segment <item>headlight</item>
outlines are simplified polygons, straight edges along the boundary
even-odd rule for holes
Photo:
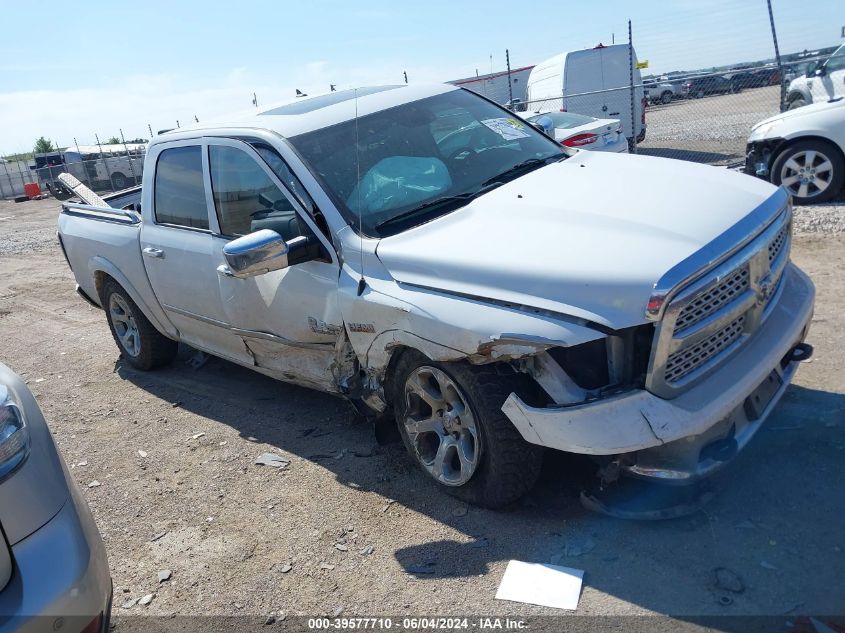
[[[0,481],[17,468],[28,456],[30,448],[29,430],[26,426],[21,409],[9,399],[8,389],[0,384]]]

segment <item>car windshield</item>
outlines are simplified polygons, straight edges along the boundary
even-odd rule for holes
[[[557,144],[508,111],[468,91],[455,90],[371,114],[346,122],[289,138],[348,221],[357,230],[360,221],[362,233],[372,236],[386,236],[455,209],[498,184],[565,155]]]
[[[543,117],[548,117],[553,123],[555,129],[569,129],[592,123],[598,120],[596,118],[580,114],[565,112],[550,112],[528,118],[529,122],[534,122]]]

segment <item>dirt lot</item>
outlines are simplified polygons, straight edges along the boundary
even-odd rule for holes
[[[272,380],[217,359],[194,371],[181,359],[165,370],[144,374],[121,364],[103,314],[75,296],[72,277],[54,241],[56,203],[51,200],[18,204],[0,202],[0,359],[25,377],[42,406],[61,451],[92,508],[108,549],[115,588],[115,614],[337,614],[466,614],[537,615],[554,611],[493,599],[508,560],[559,562],[587,571],[577,614],[776,615],[786,622],[801,613],[842,613],[845,602],[842,462],[845,457],[845,280],[845,235],[797,236],[793,259],[814,278],[819,294],[810,342],[817,348],[814,361],[803,366],[781,404],[750,446],[716,482],[717,496],[699,515],[667,522],[637,523],[609,519],[584,510],[577,501],[579,482],[590,477],[590,466],[562,455],[550,455],[539,487],[517,507],[502,513],[469,508],[442,494],[408,462],[400,446],[378,447],[370,430],[343,401]],[[729,606],[718,605],[712,570],[725,566],[740,575],[745,586]],[[290,458],[290,467],[280,471],[254,465],[255,457],[268,451]],[[153,591],[156,595],[150,606],[124,606]],[[159,584],[157,572],[172,569],[172,580]]]

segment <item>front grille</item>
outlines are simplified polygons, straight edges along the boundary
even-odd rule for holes
[[[777,234],[771,241],[768,246],[768,257],[769,265],[771,266],[777,258],[787,241],[789,232],[789,224],[783,226]]]
[[[696,324],[728,303],[749,288],[749,270],[747,265],[729,274],[724,280],[694,299],[681,310],[675,323],[675,333],[680,332]]]
[[[742,334],[746,317],[744,313],[726,326],[694,346],[680,350],[670,355],[666,363],[665,378],[666,382],[671,384],[676,382],[703,365],[737,340]]]
[[[773,299],[776,295],[789,257],[791,214],[788,209],[782,211],[768,226],[728,259],[686,282],[677,289],[666,293],[670,296],[663,308],[662,319],[657,329],[646,384],[647,389],[662,397],[674,397],[715,368],[756,331],[767,317]]]

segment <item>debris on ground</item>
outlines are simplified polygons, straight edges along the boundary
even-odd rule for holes
[[[585,554],[593,550],[596,545],[592,538],[588,537],[575,537],[568,537],[566,543],[564,551],[564,555],[568,557],[577,557]]]
[[[88,485],[89,489],[90,488],[100,487],[102,484],[97,480],[92,480]]]
[[[337,542],[334,546],[337,550],[345,552],[348,551],[348,546],[344,544],[338,543]]]
[[[321,563],[320,568],[320,569],[325,570],[332,570],[336,567],[334,565],[326,563]]]
[[[455,508],[452,513],[454,516],[459,517],[465,516],[467,514],[468,510],[467,506],[463,505],[462,505]]]
[[[257,457],[254,463],[257,465],[263,465],[279,469],[283,469],[288,467],[290,463],[290,459],[271,453],[263,453]]]
[[[166,531],[162,531],[153,535],[150,540],[150,542],[154,542],[160,539],[166,535],[167,533]]]
[[[370,545],[368,545],[360,550],[360,554],[363,555],[371,555],[374,551],[374,546]]]
[[[714,584],[716,588],[738,594],[745,592],[745,584],[737,573],[725,567],[718,567],[714,569]]]
[[[136,598],[128,601],[122,604],[121,607],[123,609],[129,609],[133,607],[138,603],[138,599]]]
[[[191,436],[190,440],[191,439],[195,440],[200,438],[206,435],[207,434],[203,432],[199,432]]]
[[[144,606],[149,605],[155,597],[156,593],[151,593],[142,597],[138,602],[139,605]]]
[[[142,450],[138,450],[138,455],[142,458],[146,458],[148,457],[148,453],[146,451]]]
[[[406,567],[405,571],[410,574],[435,574],[435,567],[436,563],[433,561],[428,561],[423,563],[410,565]]]
[[[765,569],[772,570],[776,570],[779,568],[778,567],[764,560],[760,562],[760,566]]]
[[[158,582],[161,583],[170,580],[172,574],[171,570],[162,570],[158,572]]]
[[[583,570],[559,566],[510,560],[495,597],[497,599],[571,610],[577,609],[583,581]]]
[[[284,574],[289,573],[292,569],[292,565],[289,563],[283,563],[279,568],[280,573]]]

